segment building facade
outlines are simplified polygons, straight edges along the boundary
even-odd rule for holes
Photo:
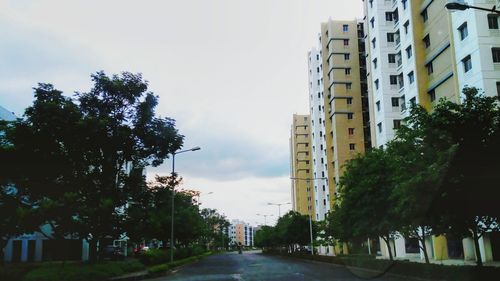
[[[412,105],[419,104],[431,111],[433,106],[441,97],[454,102],[461,102],[461,90],[468,85],[482,89],[486,95],[497,95],[500,91],[500,34],[498,16],[486,12],[469,9],[465,11],[451,12],[445,8],[446,0],[364,0],[366,57],[370,113],[372,122],[371,137],[374,147],[383,147],[395,137],[395,130],[400,126],[403,119],[409,115],[409,110]],[[453,259],[475,260],[475,255],[471,239],[454,239],[448,236],[431,237],[426,242],[429,256],[436,260]],[[396,258],[423,258],[418,242],[410,237],[400,237],[391,242]],[[481,252],[484,261],[493,261],[492,238],[487,234],[480,242]],[[500,1],[491,0],[468,1],[468,4],[490,9]],[[384,256],[388,256],[386,246],[381,246],[380,253]]]
[[[231,246],[237,246],[254,247],[254,238],[255,234],[254,227],[249,224],[239,220],[233,220],[228,228],[229,244]]]
[[[312,165],[311,161],[312,157],[311,140],[311,121],[309,115],[300,115],[294,114],[291,130],[290,143],[290,149],[291,161],[290,165],[291,171],[291,181],[292,209],[295,211],[305,215],[311,215],[315,219],[315,210],[313,201],[314,197],[314,193],[312,175]]]

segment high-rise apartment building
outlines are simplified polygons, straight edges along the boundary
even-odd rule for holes
[[[466,86],[473,86],[484,90],[486,95],[497,95],[500,90],[500,34],[498,16],[484,11],[471,10],[456,12],[450,12],[445,8],[446,0],[363,0],[365,9],[367,77],[372,128],[371,132],[373,145],[380,148],[395,137],[395,130],[401,125],[402,119],[408,116],[410,105],[419,104],[430,110],[439,99],[444,98],[456,102],[461,102],[461,90]],[[442,236],[427,239],[429,255],[435,259],[459,258],[474,259],[472,239],[458,240]],[[423,258],[416,239],[401,237],[393,241],[395,257],[410,258]],[[500,1],[489,0],[468,1],[468,4],[490,9]],[[491,260],[491,244],[486,237],[481,241],[483,249],[490,249],[481,253],[483,260]],[[387,255],[386,247],[381,247],[382,254]]]
[[[309,52],[309,93],[312,134],[313,172],[314,183],[316,219],[323,220],[333,204],[335,199],[336,186],[344,170],[343,167],[346,162],[364,151],[371,146],[370,141],[370,136],[365,63],[364,54],[364,25],[362,21],[330,21],[321,24],[321,32],[318,39],[319,51],[314,49]]]
[[[311,151],[311,121],[309,115],[300,115],[294,114],[292,123],[290,140],[291,170],[291,181],[292,185],[291,189],[292,201],[292,209],[302,214],[314,216],[312,217],[315,218],[315,213],[313,201],[314,197],[312,174]]]

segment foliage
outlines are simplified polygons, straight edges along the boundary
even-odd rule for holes
[[[500,111],[497,97],[486,97],[473,88],[465,88],[463,92],[464,100],[460,104],[442,100],[429,112],[420,106],[414,106],[404,124],[397,132],[396,138],[387,144],[385,149],[374,149],[348,162],[345,167],[345,173],[341,179],[337,204],[327,218],[326,233],[342,241],[380,237],[389,245],[389,241],[396,233],[417,238],[428,262],[424,239],[432,234],[449,234],[460,237],[472,237],[475,245],[478,265],[482,265],[478,241],[486,232],[499,231],[498,220],[500,213],[495,200],[500,194],[498,186],[500,165],[500,149],[498,145],[500,138]]]
[[[297,212],[291,211],[278,219],[276,226],[272,227],[268,226],[264,226],[256,232],[255,241],[256,246],[265,248],[274,247],[286,247],[292,251],[294,251],[297,245],[304,246],[310,245],[311,240],[310,225],[310,221],[309,216],[301,214]],[[315,222],[313,222],[312,229],[312,234],[315,238],[317,234],[317,226]]]
[[[127,202],[137,200],[144,187],[144,177],[138,176],[147,165],[158,166],[171,153],[182,146],[183,136],[179,135],[173,119],[156,117],[154,111],[159,99],[148,90],[148,84],[141,75],[125,72],[120,75],[108,76],[102,71],[90,76],[94,84],[89,92],[76,94],[73,99],[64,96],[50,84],[40,84],[35,90],[35,100],[32,106],[26,109],[24,118],[4,130],[5,138],[8,148],[15,156],[12,163],[14,172],[10,174],[11,180],[25,201],[29,203],[43,223],[51,224],[53,233],[45,233],[48,237],[61,238],[69,235],[87,239],[91,246],[91,257],[94,261],[96,257],[97,242],[108,236],[115,237],[123,232],[122,225]]]
[[[50,281],[54,280],[67,281],[82,281],[93,280],[98,281],[103,280],[107,280],[111,277],[122,275],[129,272],[139,271],[145,268],[143,264],[132,260],[133,261],[110,262],[99,264],[52,264],[42,265],[27,273],[23,280],[26,281]]]

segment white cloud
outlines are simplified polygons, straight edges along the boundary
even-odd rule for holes
[[[42,1],[0,0],[0,23],[0,34],[11,34],[9,48],[0,49],[8,60],[0,60],[2,70],[11,68],[17,71],[3,71],[0,81],[0,104],[17,113],[29,105],[32,87],[38,82],[51,82],[68,94],[75,90],[82,91],[89,89],[89,73],[103,69],[109,74],[124,71],[141,72],[150,82],[150,89],[160,96],[159,114],[177,119],[180,132],[186,135],[186,147],[202,145],[202,151],[179,157],[179,168],[190,181],[209,189],[232,184],[247,188],[244,192],[248,208],[233,208],[231,197],[218,201],[220,210],[226,208],[229,216],[252,219],[250,207],[256,207],[262,198],[290,201],[289,188],[284,186],[277,192],[261,192],[258,185],[286,175],[288,168],[288,147],[289,127],[293,113],[308,113],[307,80],[307,51],[316,44],[319,23],[331,17],[335,19],[350,19],[361,15],[362,1],[326,0],[317,1],[303,0],[214,0],[152,1],[96,0],[78,1],[48,0]],[[168,164],[152,171],[168,172]]]

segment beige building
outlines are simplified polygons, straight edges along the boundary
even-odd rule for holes
[[[333,205],[338,183],[344,171],[344,166],[347,161],[365,152],[367,148],[371,147],[369,131],[369,121],[365,64],[364,55],[364,29],[363,22],[355,20],[349,21],[329,21],[321,24],[320,44],[321,48],[324,109],[322,111],[326,124],[324,132],[320,132],[320,136],[313,136],[313,138],[322,137],[326,139],[326,153],[328,172],[329,193],[328,204]],[[318,110],[312,106],[311,111]],[[322,205],[327,202],[317,202]]]
[[[311,155],[311,132],[310,115],[300,115],[294,114],[292,123],[290,140],[291,168],[291,178],[292,185],[291,189],[292,201],[292,209],[302,214],[314,216],[314,207],[313,200],[314,196],[312,176]]]
[[[404,118],[408,116],[410,105],[419,104],[430,110],[441,97],[456,102],[461,102],[461,89],[466,86],[473,86],[485,91],[490,96],[500,94],[500,33],[498,15],[483,11],[473,10],[450,12],[445,8],[446,0],[364,0],[366,33],[367,67],[367,75],[372,126],[371,138],[374,146],[381,147],[394,138],[395,132]],[[441,236],[428,238],[426,242],[429,256],[435,260],[475,260],[475,255],[472,239],[457,239]],[[416,239],[400,237],[392,241],[393,252],[396,258],[423,259],[423,254]],[[484,236],[480,241],[481,255],[485,262],[500,259],[500,236],[492,233]],[[490,9],[495,5],[499,7],[499,1],[489,0],[469,0],[468,4]],[[387,247],[381,247],[381,254],[387,256]]]

